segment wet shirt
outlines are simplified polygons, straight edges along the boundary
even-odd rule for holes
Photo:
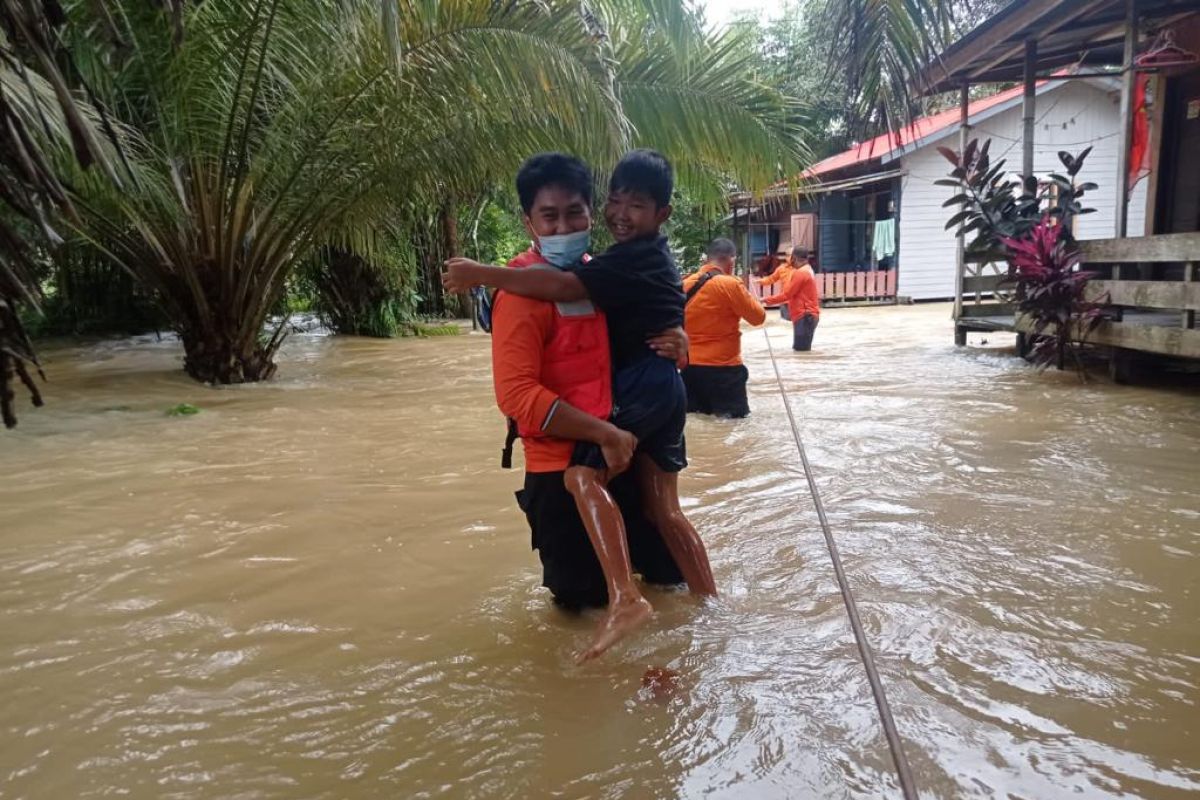
[[[522,428],[532,430],[545,428],[559,395],[541,382],[546,347],[554,331],[556,312],[554,304],[509,293],[500,293],[495,300],[492,331],[493,383],[498,407],[504,415],[516,421]],[[575,441],[550,437],[522,438],[527,473],[559,472],[568,467]]]
[[[594,304],[607,315],[614,369],[622,368],[654,354],[646,343],[648,337],[670,328],[684,325],[684,298],[679,274],[664,235],[614,245],[575,270]]]
[[[705,283],[685,306],[685,329],[689,339],[689,363],[698,366],[736,366],[742,363],[740,345],[741,335],[740,324],[743,319],[751,325],[761,325],[766,319],[765,309],[749,292],[742,281],[730,275],[720,274],[719,267],[709,264],[683,281],[685,295],[706,273],[715,271],[719,273]]]
[[[781,293],[765,299],[766,304],[773,305],[785,301],[789,307],[789,312],[793,321],[800,319],[803,315],[820,316],[820,292],[811,266],[805,264],[794,272]]]

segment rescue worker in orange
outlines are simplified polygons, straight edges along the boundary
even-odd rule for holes
[[[765,322],[766,312],[762,304],[751,295],[742,281],[732,275],[737,258],[734,242],[719,237],[708,246],[709,262],[684,280],[685,304],[685,328],[689,341],[689,365],[682,373],[688,396],[688,411],[728,418],[745,418],[750,412],[747,395],[748,372],[741,359],[741,321],[757,326]]]
[[[797,267],[793,259],[793,255],[789,254],[787,258],[770,273],[759,280],[762,287],[774,286],[777,293],[784,293],[788,284]],[[780,317],[786,320],[790,319],[787,304],[780,306]]]
[[[613,408],[610,342],[605,316],[588,301],[555,304],[502,291],[496,296],[492,319],[493,372],[497,404],[515,424],[525,452],[525,486],[516,496],[526,516],[543,566],[543,582],[559,605],[572,610],[617,603],[616,593],[637,594],[636,588],[608,581],[600,559],[621,565],[614,574],[638,572],[646,583],[673,585],[685,580],[661,535],[645,516],[637,481],[626,471],[638,441],[607,420]],[[591,172],[581,159],[551,152],[531,157],[518,172],[516,186],[533,247],[513,260],[508,266],[542,270],[570,269],[581,262],[589,241],[593,184]],[[578,442],[597,444],[615,476],[607,487],[624,523],[625,537],[617,546],[597,552],[564,477]],[[686,339],[679,329],[651,341],[654,350],[674,360],[686,351]]]
[[[789,260],[796,266],[795,270],[782,291],[764,300],[765,304],[787,303],[794,331],[793,351],[810,351],[813,337],[820,317],[820,291],[815,278],[816,266],[810,262],[808,250],[800,245],[793,249]]]

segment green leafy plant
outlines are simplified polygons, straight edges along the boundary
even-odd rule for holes
[[[180,403],[167,410],[166,415],[173,417],[193,416],[200,413],[201,409],[194,405],[187,403]]]
[[[439,317],[455,306],[442,297],[437,274],[447,253],[463,251],[458,211],[508,181],[523,158],[538,150],[561,149],[584,155],[601,175],[631,145],[657,146],[676,162],[681,186],[718,203],[730,183],[761,189],[800,169],[806,157],[792,100],[756,79],[745,37],[737,32],[709,32],[683,0],[603,0],[586,6],[575,0],[521,3],[455,0],[431,4],[397,0],[213,0],[147,4],[97,0],[85,3],[2,3],[4,32],[36,30],[37,42],[0,37],[1,111],[23,147],[4,139],[4,186],[12,174],[42,193],[36,203],[15,209],[49,240],[53,206],[97,254],[134,275],[142,297],[153,298],[182,339],[187,374],[206,383],[235,383],[273,376],[299,268],[327,247],[341,247],[373,264],[375,254],[358,244],[397,223],[406,232],[405,257],[421,266],[418,280],[397,282],[360,273],[371,302],[353,301],[352,328],[388,333],[410,314]],[[4,385],[15,375],[34,363],[12,301],[0,306]],[[39,281],[25,262],[8,261],[0,291],[34,305]]]
[[[1008,250],[1012,281],[1020,288],[1018,311],[1030,321],[1033,342],[1030,353],[1031,360],[1044,367],[1053,364],[1059,369],[1064,368],[1068,353],[1074,353],[1071,347],[1074,336],[1078,335],[1082,342],[1104,320],[1103,310],[1108,298],[1088,301],[1084,293],[1087,283],[1096,273],[1078,270],[1079,254],[1077,249],[1068,243],[1064,226],[1047,217],[1040,221],[1022,238],[1008,238],[1003,241]]]
[[[415,279],[416,264],[393,244],[373,249],[370,258],[341,247],[327,246],[318,251],[307,273],[315,294],[314,308],[328,327],[336,333],[386,338],[400,335],[415,317],[416,296],[409,288]]]
[[[1023,183],[1004,174],[1005,160],[990,161],[990,140],[981,144],[973,139],[961,154],[948,148],[938,148],[953,167],[949,178],[935,182],[958,191],[942,205],[961,208],[946,222],[946,229],[960,227],[970,237],[966,249],[968,254],[982,260],[1004,261],[1008,267],[1006,282],[1015,288],[1017,311],[1031,324],[1031,360],[1043,367],[1053,364],[1062,370],[1076,335],[1082,342],[1102,320],[1107,299],[1091,302],[1085,300],[1085,286],[1095,274],[1078,270],[1079,251],[1072,233],[1076,217],[1095,211],[1082,205],[1081,198],[1098,187],[1093,183],[1076,183],[1091,147],[1074,156],[1064,151],[1057,154],[1066,174],[1053,173],[1041,184]]]
[[[1076,216],[1093,213],[1095,209],[1083,207],[1081,200],[1085,194],[1099,188],[1093,182],[1075,183],[1092,148],[1087,148],[1076,157],[1065,151],[1057,153],[1066,174],[1053,173],[1036,186],[1029,186],[1005,172],[1006,160],[991,161],[990,154],[991,139],[981,143],[975,138],[969,142],[961,154],[949,148],[939,146],[938,151],[952,166],[951,177],[935,181],[935,185],[951,187],[957,192],[943,203],[943,207],[962,207],[945,224],[947,230],[961,226],[968,237],[966,253],[999,261],[1007,258],[1005,240],[1024,239],[1045,217],[1064,227],[1063,241],[1073,243],[1073,223]]]
[[[417,322],[410,324],[415,336],[424,337],[454,336],[460,334],[461,330],[457,324],[451,323],[430,323]]]

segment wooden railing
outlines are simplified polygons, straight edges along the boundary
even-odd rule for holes
[[[1093,301],[1106,299],[1114,311],[1087,339],[1090,343],[1179,357],[1200,358],[1200,330],[1196,330],[1196,315],[1200,305],[1200,232],[1131,238],[1084,241],[1080,245],[1083,269],[1109,275],[1107,279],[1093,279],[1086,287],[1084,296]]]
[[[1082,331],[1075,332],[1075,338],[1113,349],[1114,359],[1125,350],[1188,358],[1200,358],[1200,331],[1196,327],[1196,314],[1200,309],[1200,233],[1188,233],[1119,239],[1081,241],[1081,268],[1105,276],[1090,281],[1085,290],[1085,299],[1107,302],[1106,319],[1085,337]],[[967,331],[1014,330],[1024,335],[1031,332],[1030,320],[1016,315],[1003,279],[1003,267],[966,261],[960,283],[961,306],[957,311],[955,321],[956,344],[965,344]]]
[[[822,300],[826,302],[833,301],[845,302],[859,300],[894,300],[896,296],[896,288],[897,274],[895,270],[871,270],[873,271],[837,272],[823,272],[816,276],[820,283]]]
[[[897,275],[896,270],[873,270],[850,272],[821,272],[816,275],[823,304],[857,302],[890,302],[896,299]],[[762,287],[759,278],[748,277],[748,287],[752,295],[761,301],[781,290],[778,284]]]
[[[977,257],[966,256],[964,267],[964,273],[960,279],[961,310],[957,316],[972,318],[998,316],[1014,313],[1015,307],[1011,300],[1012,287],[1005,284],[1007,273],[1007,264],[997,263]]]
[[[955,344],[966,345],[968,332],[1013,331],[1015,323],[1015,306],[1011,299],[1012,287],[1005,284],[1007,265],[986,260],[979,257],[965,256],[961,271],[956,277],[956,299],[954,311],[955,331]]]

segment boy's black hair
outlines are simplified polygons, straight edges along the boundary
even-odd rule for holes
[[[516,176],[516,187],[520,203],[524,212],[529,214],[539,191],[548,186],[558,186],[570,191],[578,192],[590,208],[593,203],[593,177],[590,168],[578,157],[556,152],[535,154],[524,162]]]
[[[659,152],[647,149],[639,149],[627,153],[616,166],[611,176],[609,192],[630,191],[641,193],[650,196],[660,208],[670,205],[674,186],[674,173],[670,162]]]

